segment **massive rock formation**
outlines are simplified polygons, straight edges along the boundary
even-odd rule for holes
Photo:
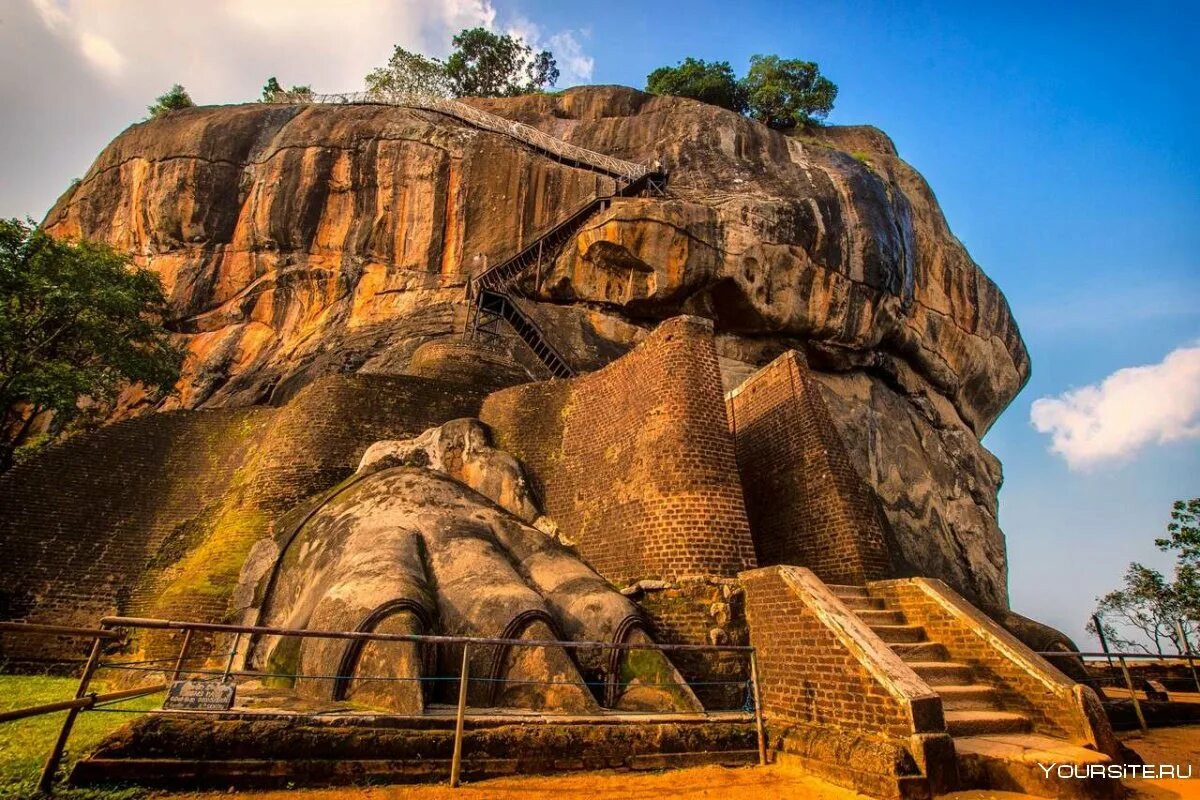
[[[828,128],[785,135],[711,106],[611,87],[589,87],[551,95],[474,103],[582,146],[635,161],[661,160],[671,172],[670,197],[620,200],[594,218],[525,290],[538,301],[532,312],[577,369],[593,369],[625,351],[657,321],[682,312],[713,318],[729,383],[791,347],[806,351],[856,468],[876,487],[904,557],[916,572],[943,577],[969,596],[989,604],[1006,603],[1004,545],[995,517],[1000,466],[978,440],[1028,378],[1028,357],[1004,298],[950,232],[930,189],[880,132],[869,128]],[[45,224],[54,234],[109,240],[164,276],[176,315],[171,321],[191,352],[180,392],[167,406],[218,407],[285,399],[316,377],[333,372],[407,372],[417,346],[456,333],[464,318],[463,287],[466,276],[508,255],[581,203],[613,189],[612,179],[550,160],[525,145],[430,112],[378,106],[246,106],[188,109],[128,129],[103,152],[83,180],[50,211]],[[130,392],[118,414],[138,411],[139,397]]]

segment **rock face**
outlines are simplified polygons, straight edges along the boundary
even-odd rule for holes
[[[713,318],[729,383],[791,347],[806,351],[855,466],[876,488],[913,571],[939,576],[985,605],[1006,605],[1004,545],[995,517],[1000,468],[978,440],[1028,378],[1029,360],[1005,300],[950,232],[930,189],[879,131],[869,128],[829,128],[785,135],[711,106],[614,87],[589,87],[552,95],[472,103],[585,147],[645,164],[659,158],[671,172],[670,197],[621,199],[602,212],[525,288],[542,327],[579,370],[595,369],[627,350],[656,322],[682,312]],[[107,240],[163,275],[176,311],[172,323],[191,352],[175,407],[237,406],[285,398],[317,376],[334,372],[406,373],[418,346],[461,331],[465,277],[510,254],[579,205],[614,188],[610,178],[552,161],[521,143],[432,113],[395,107],[244,106],[188,109],[128,129],[103,152],[81,183],[62,198],[44,222],[54,234]],[[118,414],[137,412],[138,397],[130,392]]]

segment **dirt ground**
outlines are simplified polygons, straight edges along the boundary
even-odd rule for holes
[[[858,800],[864,796],[839,788],[792,768],[774,765],[767,767],[724,768],[705,767],[657,773],[599,772],[493,779],[451,790],[447,785],[371,787],[344,787],[327,789],[238,793],[238,797],[266,800],[566,800],[577,798],[592,800],[695,800],[702,797],[726,800],[759,800],[763,798],[783,798],[799,800]],[[1139,780],[1127,782],[1131,792],[1128,800],[1200,800],[1200,726],[1154,729],[1148,734],[1124,734],[1121,738],[1148,763],[1190,765],[1197,776],[1190,780]],[[947,795],[943,800],[1023,800],[1031,796],[1005,792],[969,791]],[[215,800],[229,793],[171,794],[169,800]]]

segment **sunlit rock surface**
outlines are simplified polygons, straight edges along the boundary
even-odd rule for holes
[[[625,351],[655,322],[684,311],[714,318],[729,383],[791,346],[807,352],[856,465],[879,493],[908,563],[987,603],[1006,603],[1004,544],[994,511],[1001,469],[978,440],[1029,376],[1028,356],[1003,296],[952,235],[928,186],[875,128],[834,128],[784,135],[712,106],[615,87],[587,87],[553,95],[471,102],[586,147],[644,163],[660,158],[671,172],[670,197],[620,200],[594,219],[526,288],[541,326],[578,369],[595,368]],[[57,234],[103,238],[162,274],[172,298],[173,325],[191,353],[176,404],[188,407],[242,405],[286,397],[318,375],[343,371],[406,372],[419,345],[462,330],[464,277],[510,254],[581,203],[613,189],[611,179],[549,160],[522,144],[430,112],[376,106],[318,107],[249,105],[185,110],[129,129],[104,150],[86,176],[50,211],[45,224]],[[139,411],[139,397],[130,392],[118,415]]]

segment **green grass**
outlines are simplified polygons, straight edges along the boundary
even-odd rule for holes
[[[10,722],[0,722],[0,797],[5,800],[36,797],[36,785],[42,766],[57,736],[67,712],[59,712]],[[74,678],[0,675],[0,711],[21,708],[72,698],[79,682]],[[68,774],[75,761],[87,755],[110,732],[136,718],[138,714],[101,711],[85,711],[78,716],[64,756],[60,775]],[[146,791],[125,788],[101,789],[77,789],[60,786],[55,796],[67,800],[125,800],[146,796]],[[162,702],[161,695],[151,695],[117,703],[110,708],[142,711],[156,707]],[[93,682],[92,690],[103,691],[103,684]]]

